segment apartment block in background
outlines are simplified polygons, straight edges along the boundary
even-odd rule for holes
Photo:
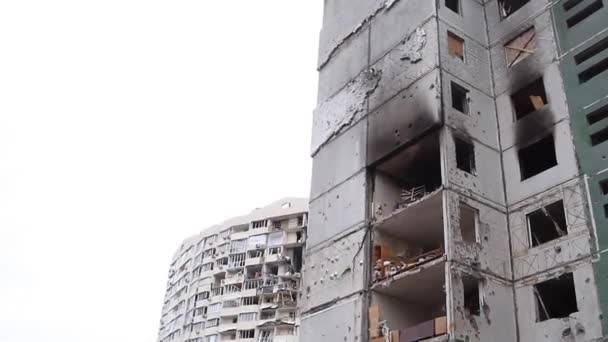
[[[313,170],[308,236],[304,260],[301,327],[301,342],[332,341],[486,341],[508,342],[603,341],[608,334],[608,171],[608,2],[602,0],[326,0],[320,41],[318,105],[314,113],[312,141]]]
[[[228,340],[266,342],[296,342],[300,324],[297,312],[298,295],[306,236],[307,216],[307,199],[295,198],[286,198],[254,211],[248,215],[230,219],[185,240],[174,256],[170,267],[158,338],[158,342],[216,342]]]

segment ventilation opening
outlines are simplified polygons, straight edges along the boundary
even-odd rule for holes
[[[576,55],[575,55],[574,59],[576,64],[580,64],[593,57],[604,50],[608,49],[608,37],[606,37]]]
[[[564,2],[563,7],[565,11],[568,11],[584,1],[585,0],[568,0]]]
[[[608,127],[605,128],[591,135],[591,142],[592,146],[595,146],[604,142],[608,140]]]
[[[452,107],[457,110],[465,114],[469,114],[468,97],[468,90],[457,84],[451,81],[451,87]]]
[[[524,180],[541,173],[557,165],[556,155],[553,135],[552,134],[518,151],[518,156],[521,175],[521,179]]]
[[[584,20],[603,7],[603,0],[595,0],[595,1],[575,14],[566,21],[568,28],[571,28]]]
[[[475,316],[479,316],[481,311],[480,298],[479,280],[473,276],[465,275],[462,279],[464,290],[464,304],[465,314]]]
[[[478,241],[477,234],[477,224],[479,215],[478,210],[467,205],[463,203],[460,203],[460,227],[462,238],[464,241],[473,243]]]
[[[548,103],[544,86],[543,78],[542,77],[529,84],[512,95],[512,100],[514,107],[516,118],[518,120],[544,107]]]
[[[498,4],[501,16],[503,19],[506,18],[521,8],[530,1],[528,0],[499,0]]]
[[[470,174],[476,174],[475,164],[475,160],[474,145],[459,138],[455,137],[454,138],[456,152],[456,156],[457,168]]]
[[[445,0],[445,6],[454,12],[460,14],[460,0]]]
[[[582,84],[587,82],[608,69],[608,58],[605,58],[599,62],[583,71],[583,72],[579,73],[578,78],[579,76],[579,82]]]
[[[572,273],[568,273],[557,278],[545,281],[534,285],[534,291],[536,299],[537,322],[545,321],[549,319],[558,318],[563,318],[567,317],[571,314],[578,311],[574,281]]]
[[[596,123],[607,118],[608,118],[608,105],[606,105],[586,115],[589,126]]]
[[[608,195],[608,179],[603,179],[605,180],[600,181],[599,186],[600,184],[600,188],[603,195]]]
[[[567,225],[563,201],[560,200],[535,211],[527,215],[528,226],[530,233],[531,246],[534,247],[559,238],[567,234]]]
[[[506,60],[508,67],[511,67],[522,61],[526,58],[531,55],[536,51],[537,45],[536,35],[534,27],[532,27],[512,40],[508,42],[505,46]]]
[[[450,55],[464,61],[465,43],[464,39],[453,33],[449,31],[447,32],[448,42],[448,51]]]

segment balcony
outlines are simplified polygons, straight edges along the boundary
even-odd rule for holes
[[[239,274],[239,275],[228,277],[222,280],[223,285],[230,285],[243,283],[244,279],[244,275],[243,274]]]

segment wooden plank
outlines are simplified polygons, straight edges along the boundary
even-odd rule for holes
[[[441,317],[435,318],[435,334],[436,336],[443,335],[447,334],[447,318],[448,317],[445,316]]]
[[[378,329],[380,315],[379,311],[379,307],[376,305],[371,305],[368,310],[369,318],[369,332],[370,338],[374,338],[379,336]]]

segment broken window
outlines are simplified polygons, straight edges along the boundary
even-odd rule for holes
[[[477,233],[477,224],[479,215],[478,210],[463,203],[460,203],[460,222],[459,222],[462,238],[465,242],[478,242]]]
[[[506,18],[521,8],[527,3],[530,1],[528,0],[499,0],[498,3],[500,14],[503,19]]]
[[[450,55],[459,58],[459,59],[464,61],[465,52],[464,45],[465,44],[464,39],[463,39],[457,35],[452,32],[448,31],[447,33],[448,41],[448,51]]]
[[[518,156],[521,175],[521,179],[522,181],[545,171],[557,165],[556,153],[553,135],[551,134],[528,146],[523,148],[518,151]]]
[[[537,322],[540,322],[555,318],[563,318],[567,317],[571,314],[578,311],[574,281],[572,272],[553,279],[536,284],[533,289],[536,300]]]
[[[608,195],[608,179],[604,179],[599,182],[600,188],[603,195]]]
[[[537,44],[536,35],[534,27],[532,27],[512,40],[505,44],[505,49],[507,66],[511,67],[515,65],[534,53],[536,50]]]
[[[606,127],[594,133],[590,136],[592,146],[595,146],[599,144],[603,143],[608,140],[608,127]]]
[[[451,82],[451,87],[452,107],[457,110],[465,114],[469,114],[468,97],[468,92],[470,91],[455,83],[456,82]]]
[[[516,119],[519,120],[528,115],[544,107],[548,102],[544,86],[543,78],[541,77],[519,90],[511,96],[515,112]]]
[[[468,315],[479,316],[481,311],[480,298],[479,279],[469,275],[463,275],[462,280],[464,290],[464,307],[465,311]]]
[[[573,27],[587,18],[602,8],[603,8],[603,0],[595,0],[590,4],[576,13],[566,20],[568,28],[572,28]]]
[[[454,12],[460,14],[460,0],[445,0],[445,6]]]
[[[254,338],[255,334],[255,329],[250,329],[252,330],[240,330],[239,333],[239,338],[242,339],[250,339]]]
[[[457,168],[466,172],[470,174],[476,174],[475,165],[475,160],[474,145],[468,142],[454,136],[456,155]]]
[[[527,215],[527,220],[530,233],[531,246],[534,247],[559,238],[567,234],[567,225],[563,201],[560,200],[532,212]]]

